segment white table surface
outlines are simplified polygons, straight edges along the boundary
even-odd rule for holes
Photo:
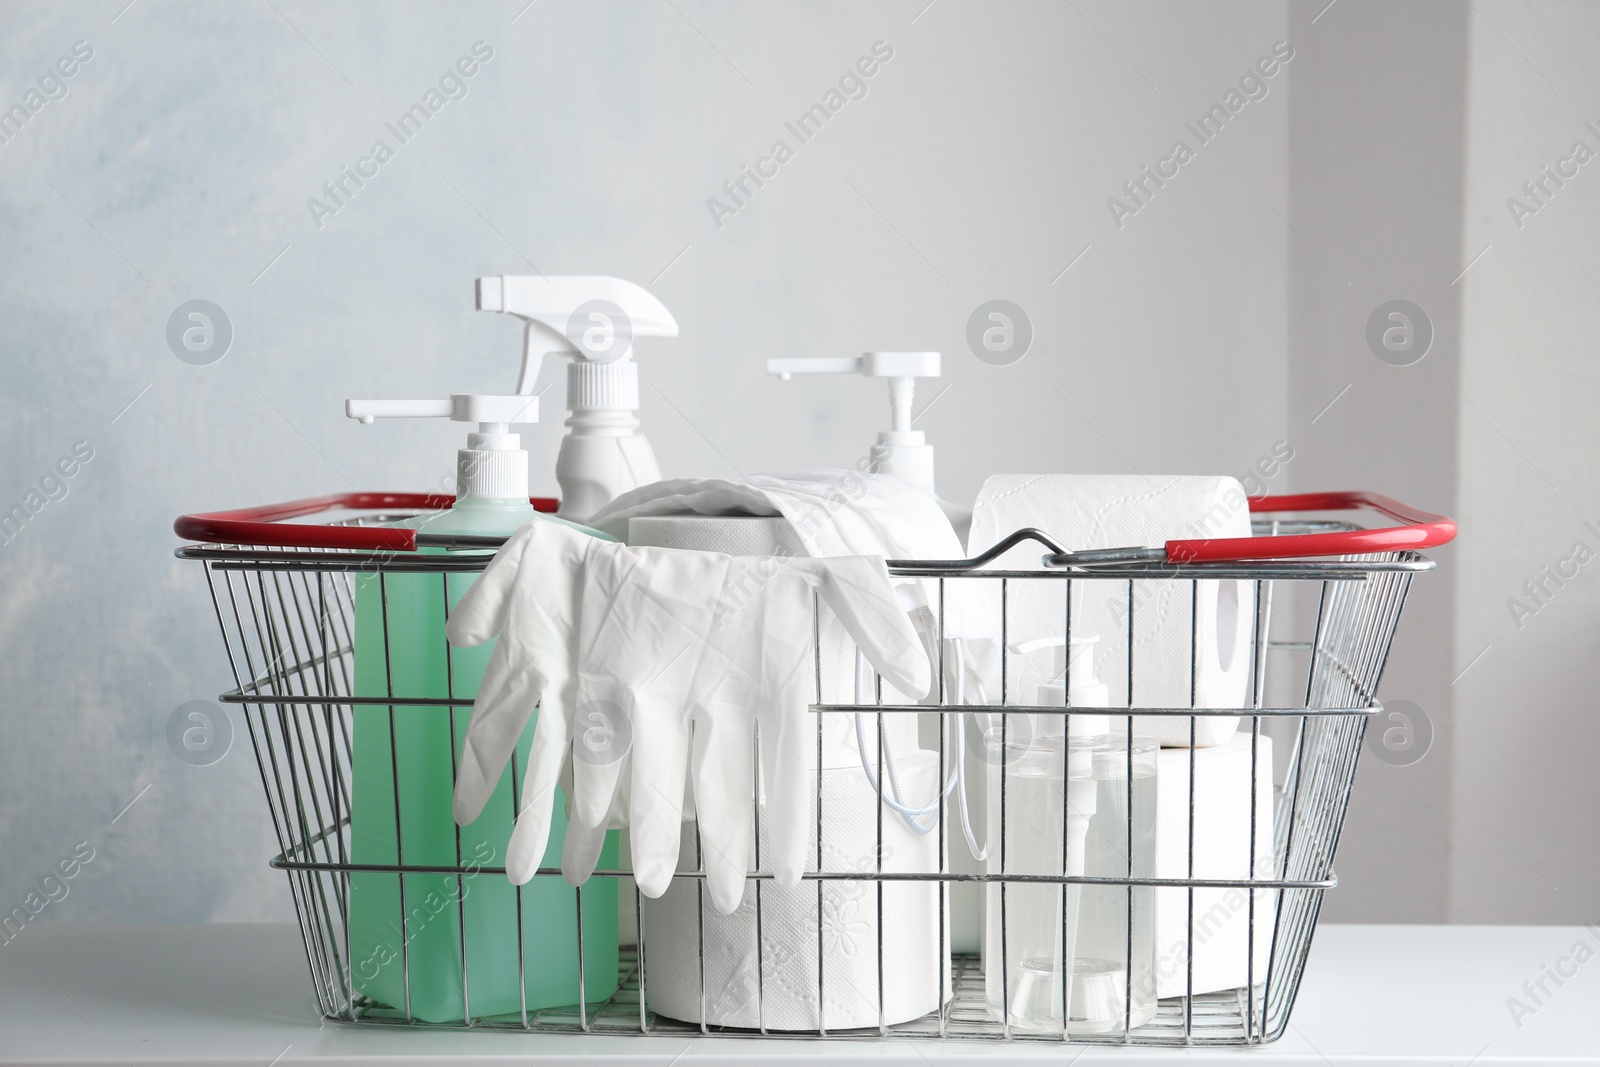
[[[1600,933],[1578,927],[1322,926],[1289,1030],[1278,1043],[1253,1049],[1125,1049],[925,1041],[839,1042],[474,1033],[324,1023],[312,1006],[310,981],[298,931],[288,925],[90,926],[31,926],[0,950],[0,1063],[243,1065],[286,1067],[299,1063],[404,1064],[414,1067],[473,1059],[504,1063],[735,1063],[759,1058],[766,1064],[833,1062],[916,1063],[994,1061],[1184,1063],[1234,1062],[1258,1067],[1338,1063],[1490,1065],[1600,1064]],[[1574,976],[1544,983],[1549,995],[1537,1006],[1522,987],[1565,958]],[[1517,1022],[1507,1004],[1513,996],[1536,1008]],[[1572,954],[1579,941],[1587,946],[1582,964]]]

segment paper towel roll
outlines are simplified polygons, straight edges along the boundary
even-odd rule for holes
[[[1019,528],[1037,527],[1068,550],[1161,545],[1169,539],[1249,536],[1248,500],[1237,480],[1229,477],[1082,475],[996,475],[986,481],[976,501],[968,551],[975,556]],[[1191,633],[1195,651],[1194,706],[1208,708],[1244,707],[1249,690],[1255,604],[1253,583],[1237,580],[1186,581],[1154,577],[1133,582],[1132,606],[1134,637],[1133,696],[1138,706],[1185,707],[1190,706]],[[1129,584],[1124,580],[1073,579],[1072,636],[1098,635],[1097,674],[1111,687],[1113,704],[1127,701]],[[1010,583],[1008,637],[1012,643],[1061,634],[1066,612],[1064,582],[1023,581]],[[1198,746],[1223,744],[1238,728],[1236,717],[1149,717],[1142,717],[1134,729],[1167,746],[1188,746],[1192,720]],[[1040,548],[1029,542],[1008,552],[991,566],[1037,569]]]
[[[675,878],[662,898],[643,900],[647,1007],[666,1017],[710,1025],[791,1030],[874,1028],[879,1023],[880,884],[883,1018],[889,1025],[912,1020],[934,1011],[950,994],[949,936],[942,957],[938,882],[805,881],[790,891],[763,880],[760,891],[761,953],[756,949],[756,891],[749,882],[741,905],[732,915],[720,915],[692,878]],[[858,766],[822,772],[823,870],[871,873],[877,869],[879,823],[877,796]],[[938,872],[938,832],[917,836],[887,808],[882,819],[882,869],[889,872]],[[921,750],[899,757],[901,781],[909,801],[920,804],[932,799],[937,788],[938,755]],[[684,823],[679,870],[694,870],[696,841],[694,823]],[[822,966],[819,1021],[818,942],[820,930]],[[704,938],[704,985],[701,978],[700,935]],[[814,837],[807,870],[816,870]]]
[[[687,515],[635,516],[627,522],[627,544],[634,546],[648,546],[719,552],[731,555],[807,556],[789,521],[780,516],[729,515],[723,516]]]
[[[1221,746],[1195,750],[1194,871],[1195,878],[1244,880],[1250,877],[1251,734],[1242,730]],[[1194,994],[1243,987],[1247,982],[1249,891],[1241,889],[1198,889],[1194,891]],[[1188,878],[1189,849],[1189,751],[1175,748],[1159,751],[1157,762],[1156,878]],[[1185,992],[1188,962],[1187,942],[1188,890],[1179,888],[1157,889],[1157,996],[1180,996]],[[1271,739],[1262,733],[1256,748],[1256,878],[1272,878],[1273,798]],[[1276,890],[1255,890],[1254,982],[1264,982],[1270,953]]]

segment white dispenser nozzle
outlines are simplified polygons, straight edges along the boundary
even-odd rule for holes
[[[345,415],[367,425],[379,418],[441,418],[479,424],[477,432],[469,434],[467,447],[457,451],[457,498],[514,499],[526,506],[529,499],[528,453],[520,448],[520,436],[510,431],[513,424],[538,422],[538,399],[527,395],[495,395],[455,394],[448,398],[411,400],[346,400]]]
[[[1094,648],[1099,642],[1099,636],[1080,636],[1067,640],[1059,636],[1039,638],[1011,645],[1009,650],[1015,655],[1028,656],[1042,651],[1047,654],[1047,663],[1041,672],[1043,679],[1031,693],[1025,689],[1023,698],[1038,706],[1057,706],[1103,708],[1110,705],[1109,687],[1095,676]],[[1073,737],[1098,736],[1109,732],[1109,717],[1105,714],[1071,715],[1069,733]]]
[[[567,376],[569,419],[555,468],[562,495],[559,515],[582,522],[621,493],[660,479],[659,466],[634,414],[639,406],[638,366],[632,359],[633,340],[640,337],[677,337],[678,324],[660,301],[644,289],[622,279],[598,276],[501,276],[477,278],[477,308],[514,315],[526,321],[519,392],[529,394],[545,357],[571,358]]]
[[[767,371],[785,381],[795,374],[857,374],[888,379],[891,414],[891,429],[881,432],[871,451],[872,470],[891,474],[911,484],[933,491],[935,486],[933,447],[926,443],[924,432],[911,430],[915,378],[940,376],[940,352],[869,352],[859,357],[831,358],[777,358],[767,360]]]

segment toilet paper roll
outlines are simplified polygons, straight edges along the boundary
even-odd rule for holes
[[[694,1023],[779,1030],[846,1029],[879,1025],[880,958],[883,1020],[892,1025],[925,1016],[950,997],[949,936],[941,937],[938,882],[805,881],[791,890],[763,880],[759,894],[761,949],[757,951],[757,892],[749,882],[741,906],[730,916],[718,913],[693,878],[679,877],[658,900],[643,899],[646,1006],[661,1015]],[[822,772],[822,857],[824,871],[875,872],[879,856],[878,798],[859,767]],[[881,868],[889,872],[938,872],[938,832],[914,835],[896,814],[883,810]],[[920,750],[899,756],[900,778],[908,801],[921,804],[934,798],[938,773],[938,755]],[[684,824],[679,870],[694,870],[696,844],[694,823]],[[815,836],[807,870],[816,870]],[[819,934],[822,971],[818,982]]]
[[[1244,880],[1250,877],[1251,734],[1242,730],[1222,746],[1194,750],[1194,878]],[[1213,888],[1194,890],[1194,994],[1246,986],[1249,949],[1250,890]],[[1187,879],[1189,855],[1189,750],[1160,750],[1157,763],[1156,877]],[[1180,996],[1185,992],[1188,967],[1188,890],[1179,887],[1156,890],[1157,996]],[[1273,798],[1271,739],[1264,734],[1257,739],[1256,760],[1255,877],[1272,878]],[[1255,889],[1254,982],[1264,982],[1270,953],[1276,891]]]
[[[1072,636],[1100,636],[1095,655],[1097,676],[1110,686],[1113,704],[1128,702],[1129,611],[1133,616],[1133,701],[1147,707],[1190,707],[1191,644],[1194,656],[1194,707],[1244,708],[1249,690],[1255,607],[1254,584],[1240,580],[1164,580],[1155,577],[1133,582],[1131,606],[1127,580],[1073,579]],[[1068,550],[1161,545],[1169,539],[1249,536],[1248,497],[1232,477],[1080,475],[995,475],[986,481],[976,500],[968,550],[974,556],[1020,528],[1037,527]],[[1062,635],[1066,611],[1065,582],[1011,582],[1008,601],[1008,641]],[[1193,721],[1197,746],[1220,745],[1237,731],[1236,717],[1148,717],[1136,721],[1135,732],[1153,737],[1163,746],[1188,746]],[[1038,568],[1040,547],[1030,542],[1005,553],[992,567]]]
[[[759,555],[789,558],[809,555],[788,520],[780,516],[725,515],[634,516],[627,521],[627,540],[630,545],[719,552],[731,555]],[[821,703],[855,703],[858,687],[865,703],[877,703],[876,687],[870,667],[857,683],[857,648],[840,621],[823,605],[819,628]],[[819,716],[823,737],[822,767],[830,768],[860,767],[859,748],[853,714],[827,713]],[[917,719],[913,715],[885,715],[884,728],[896,753],[913,751],[917,744]],[[869,753],[877,751],[877,717],[869,715],[863,724]],[[914,703],[924,694],[904,695],[885,684],[883,703]]]

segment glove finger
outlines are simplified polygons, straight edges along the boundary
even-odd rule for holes
[[[534,811],[526,811],[516,822],[507,849],[506,867],[508,878],[513,884],[522,885],[528,882],[540,868],[547,848],[550,822],[547,808],[542,817]]]
[[[763,843],[776,883],[789,889],[799,885],[812,842],[811,800],[814,794],[805,738],[814,737],[815,726],[810,722],[806,681],[796,679],[756,716],[760,727],[760,753],[767,819],[767,837]]]
[[[645,699],[635,698],[633,757],[631,763],[629,830],[636,884],[644,895],[655,899],[664,893],[676,870],[680,838],[689,741],[689,720],[674,707],[650,705]]]
[[[515,884],[524,884],[541,865],[547,849],[552,817],[552,807],[563,763],[568,754],[566,719],[558,702],[548,700],[541,710],[530,752],[522,792],[519,798],[520,808],[508,848],[507,863],[508,875]]]
[[[892,587],[881,557],[849,556],[825,560],[825,577],[818,590],[877,671],[893,686],[919,702],[926,696],[934,679],[929,659]]]
[[[595,869],[604,845],[608,830],[604,821],[593,827],[585,826],[579,821],[573,820],[568,823],[561,864],[563,876],[569,885],[576,887],[586,882]]]
[[[718,708],[696,718],[694,731],[693,776],[700,841],[701,862],[714,906],[723,914],[735,912],[743,898],[746,878],[751,868],[752,832],[752,812],[754,805],[754,732],[746,727],[748,708]]]
[[[508,641],[501,641],[490,657],[465,736],[457,773],[452,813],[460,826],[476,820],[495,789],[541,695],[542,678],[534,671],[526,658],[515,655]]]
[[[588,699],[579,704],[573,714],[572,733],[572,799],[573,820],[587,827],[606,826],[633,741],[632,717],[619,702],[605,699]]]

